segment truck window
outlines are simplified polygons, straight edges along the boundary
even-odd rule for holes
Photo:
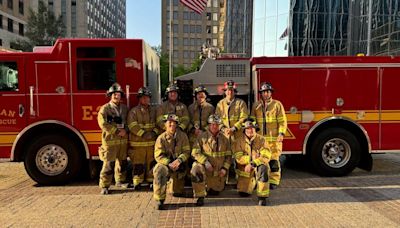
[[[115,56],[115,52],[114,48],[104,47],[89,48],[85,47],[86,48],[77,48],[77,66],[78,88],[80,90],[105,90],[116,81],[116,71]]]
[[[18,91],[18,72],[17,63],[15,62],[0,62],[0,91]]]

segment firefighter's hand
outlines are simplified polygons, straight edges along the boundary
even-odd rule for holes
[[[118,135],[118,136],[122,137],[126,136],[127,133],[125,129],[117,129],[119,130]]]
[[[172,169],[170,170],[177,171],[180,165],[180,163],[179,159],[177,159],[175,160],[169,164],[169,167]]]
[[[251,173],[252,169],[253,171],[253,166],[252,168],[251,164],[247,164],[245,167],[245,172],[250,173]]]
[[[209,161],[206,161],[205,163],[205,167],[208,172],[213,172],[213,167]]]
[[[197,138],[202,132],[203,131],[199,129],[195,129],[194,133]]]
[[[277,142],[282,142],[284,138],[284,135],[283,134],[279,134],[277,138]]]
[[[148,140],[152,139],[153,137],[153,136],[152,132],[145,132],[142,136],[143,139]]]
[[[222,177],[224,177],[225,176],[227,172],[226,169],[222,168],[219,172],[219,176]]]

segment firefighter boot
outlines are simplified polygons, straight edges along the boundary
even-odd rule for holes
[[[116,182],[115,185],[115,187],[119,188],[126,189],[130,186],[129,185],[128,183]]]
[[[203,206],[204,204],[204,197],[199,197],[196,202],[196,206]]]
[[[100,194],[103,195],[108,195],[109,193],[108,188],[102,188]]]
[[[270,184],[269,189],[272,190],[273,190],[277,189],[278,185],[271,183]]]
[[[165,208],[164,204],[164,200],[160,200],[160,202],[159,200],[156,206],[156,209],[159,210],[164,210]]]
[[[261,206],[266,206],[266,197],[258,197],[258,205]]]

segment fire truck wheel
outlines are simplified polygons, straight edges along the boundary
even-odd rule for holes
[[[354,170],[358,164],[360,159],[360,145],[356,137],[350,132],[341,128],[331,128],[323,131],[316,137],[312,143],[311,150],[311,161],[318,174],[325,176],[341,176],[346,175]]]
[[[82,162],[78,153],[78,149],[75,143],[70,139],[66,137],[57,135],[45,135],[38,138],[31,143],[27,150],[24,162],[25,168],[30,177],[38,183],[42,185],[60,185],[68,182],[75,177],[80,169]]]

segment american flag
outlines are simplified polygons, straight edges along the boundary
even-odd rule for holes
[[[205,9],[207,2],[207,0],[181,0],[179,1],[187,7],[199,14],[203,14],[202,13]]]

